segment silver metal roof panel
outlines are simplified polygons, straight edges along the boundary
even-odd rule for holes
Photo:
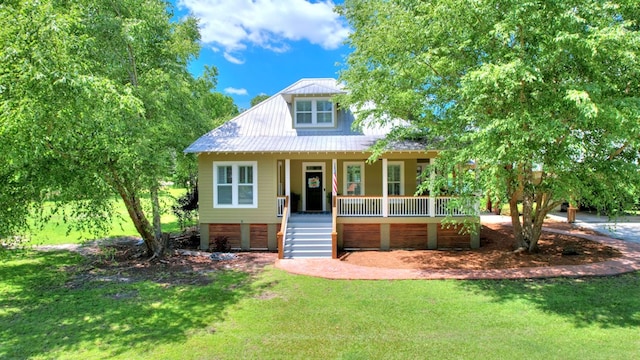
[[[303,79],[244,112],[222,125],[199,138],[186,149],[186,153],[215,152],[263,152],[338,151],[365,151],[379,139],[385,136],[390,129],[378,127],[359,129],[354,128],[354,116],[352,112],[344,109],[339,109],[335,128],[310,128],[298,129],[294,128],[291,107],[284,95],[299,94],[331,95],[343,92],[342,88],[335,79]],[[397,150],[421,150],[416,145],[404,145]]]

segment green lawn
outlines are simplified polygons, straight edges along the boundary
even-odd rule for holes
[[[208,274],[213,281],[207,286],[183,285],[169,286],[161,282],[135,281],[134,273],[102,273],[72,253],[12,252],[0,264],[0,358],[6,359],[299,359],[632,359],[640,355],[640,273],[604,278],[515,281],[338,281],[292,275],[270,267],[255,280],[240,272],[215,272]],[[190,276],[194,275],[170,273],[157,276]]]
[[[29,235],[30,243],[35,245],[50,244],[80,243],[84,241],[93,239],[97,236],[88,231],[77,231],[71,226],[64,223],[62,215],[56,214],[51,217],[50,221],[44,224],[35,223],[35,221],[31,221],[34,231]],[[132,222],[122,201],[116,198],[115,203],[116,205],[109,232],[105,234],[96,235],[102,237],[126,236],[130,235],[137,236],[138,234]],[[162,216],[163,231],[168,232],[176,232],[180,230],[176,218],[170,210],[171,206],[175,203],[174,199],[184,194],[186,189],[167,188],[162,193],[160,197],[162,207],[167,210]],[[148,198],[142,200],[148,202]]]

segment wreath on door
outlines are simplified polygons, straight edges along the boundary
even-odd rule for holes
[[[320,187],[320,178],[317,176],[308,179],[308,188],[312,188],[311,189]]]

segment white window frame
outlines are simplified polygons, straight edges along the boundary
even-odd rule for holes
[[[294,100],[293,119],[295,128],[316,127],[335,127],[336,121],[336,107],[334,102],[329,98],[322,98],[302,97]],[[325,123],[318,123],[317,119],[318,115],[318,109],[317,105],[318,101],[326,101],[332,103],[331,116],[331,122]],[[311,123],[298,123],[298,101],[311,101],[311,111],[312,119]]]
[[[387,189],[388,195],[397,196],[404,196],[405,192],[404,185],[404,162],[400,161],[389,161],[387,164],[387,177],[386,181],[387,185]],[[389,186],[392,182],[389,181],[389,173],[390,175],[389,168],[392,166],[399,166],[400,168],[400,177],[399,181],[400,189],[400,194],[392,194],[388,192],[388,188]],[[394,182],[392,183],[396,183],[398,182]]]
[[[231,161],[215,161],[213,164],[213,208],[258,208],[258,170],[257,161],[229,162]],[[218,169],[221,167],[230,167],[232,168],[232,181],[231,185],[232,191],[232,204],[220,204],[218,201]],[[246,184],[239,184],[239,167],[252,167],[252,193],[253,195],[252,204],[239,204],[238,189],[240,185],[248,185]]]
[[[346,160],[343,164],[343,180],[344,178],[343,185],[343,195],[348,196],[358,196],[365,195],[365,162],[346,162]],[[352,195],[348,194],[348,172],[347,170],[349,166],[360,166],[361,170],[361,180],[360,184],[361,188],[361,194],[356,195]]]

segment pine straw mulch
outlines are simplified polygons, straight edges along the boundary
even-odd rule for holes
[[[372,267],[427,270],[432,269],[466,269],[473,270],[555,266],[562,265],[577,265],[601,262],[622,256],[618,250],[601,243],[569,235],[561,235],[544,231],[539,241],[539,252],[534,254],[524,253],[514,253],[514,242],[511,224],[495,224],[483,224],[480,235],[480,249],[446,250],[403,250],[381,251],[361,251],[347,252],[341,255],[341,260],[357,265]],[[602,235],[590,230],[576,228],[571,224],[547,221],[545,227],[570,231],[575,234],[581,234]]]

